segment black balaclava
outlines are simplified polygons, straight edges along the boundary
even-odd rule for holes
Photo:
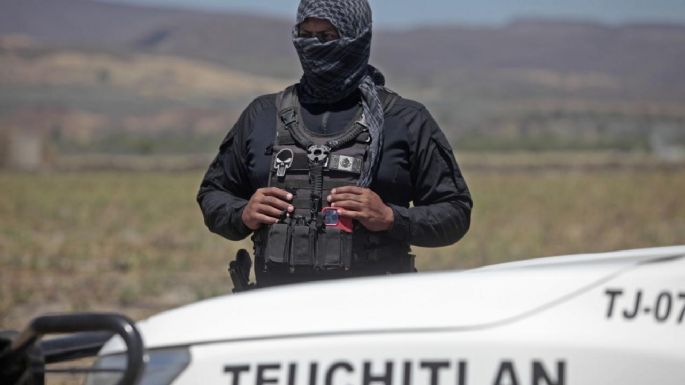
[[[302,0],[298,9],[296,25],[293,31],[293,41],[303,67],[303,75],[298,86],[298,98],[304,103],[333,103],[345,98],[357,90],[361,92],[364,118],[372,140],[369,155],[358,184],[367,188],[371,183],[378,165],[382,143],[382,129],[384,121],[383,110],[375,83],[383,84],[383,76],[372,66],[368,65],[372,32],[372,13],[367,0]],[[298,38],[299,25],[308,18],[326,19],[337,29],[340,39],[322,43],[316,38]]]

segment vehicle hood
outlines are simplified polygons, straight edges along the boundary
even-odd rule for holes
[[[502,264],[462,271],[413,274],[309,283],[257,290],[205,300],[156,315],[137,324],[149,349],[237,340],[294,337],[305,335],[383,332],[448,328],[452,330],[467,330],[495,326],[527,317],[551,307],[646,264],[664,263],[664,274],[682,274],[685,270],[685,246],[670,247],[543,258]],[[121,343],[116,337],[106,345],[102,354],[122,351]]]

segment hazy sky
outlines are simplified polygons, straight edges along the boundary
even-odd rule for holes
[[[501,24],[516,18],[543,16],[548,17],[602,21],[608,23],[665,21],[670,22],[685,23],[685,0],[468,0],[370,0],[374,11],[374,19],[377,25],[388,26],[409,26],[419,24],[436,23]],[[228,10],[239,10],[277,15],[293,19],[299,0],[106,0],[110,2],[182,6],[192,8]]]

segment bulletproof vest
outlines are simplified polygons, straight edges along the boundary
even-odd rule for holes
[[[367,253],[369,232],[358,223],[339,217],[334,209],[329,207],[326,198],[334,188],[357,184],[367,161],[371,138],[360,106],[355,120],[339,133],[325,134],[310,132],[302,123],[300,115],[300,105],[293,85],[278,95],[277,100],[278,113],[276,138],[271,151],[272,157],[269,186],[281,188],[293,194],[294,213],[285,213],[276,224],[262,227],[255,235],[255,250],[258,260],[264,264],[264,271],[272,270],[293,272],[306,271],[346,271],[353,267],[383,257],[376,253],[372,256]],[[379,92],[385,112],[390,108],[398,96],[382,88]],[[392,254],[397,258],[397,250],[387,251]]]

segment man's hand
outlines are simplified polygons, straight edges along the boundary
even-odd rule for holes
[[[369,189],[353,186],[346,186],[334,189],[327,198],[332,207],[338,208],[341,216],[348,217],[357,220],[367,229],[374,232],[383,231],[390,229],[394,222],[394,215],[392,209],[386,205],[376,193]]]
[[[242,221],[248,228],[254,231],[258,229],[264,224],[268,225],[277,223],[284,212],[293,212],[294,208],[289,202],[293,198],[292,194],[284,190],[274,187],[258,189],[252,196],[242,212]]]

